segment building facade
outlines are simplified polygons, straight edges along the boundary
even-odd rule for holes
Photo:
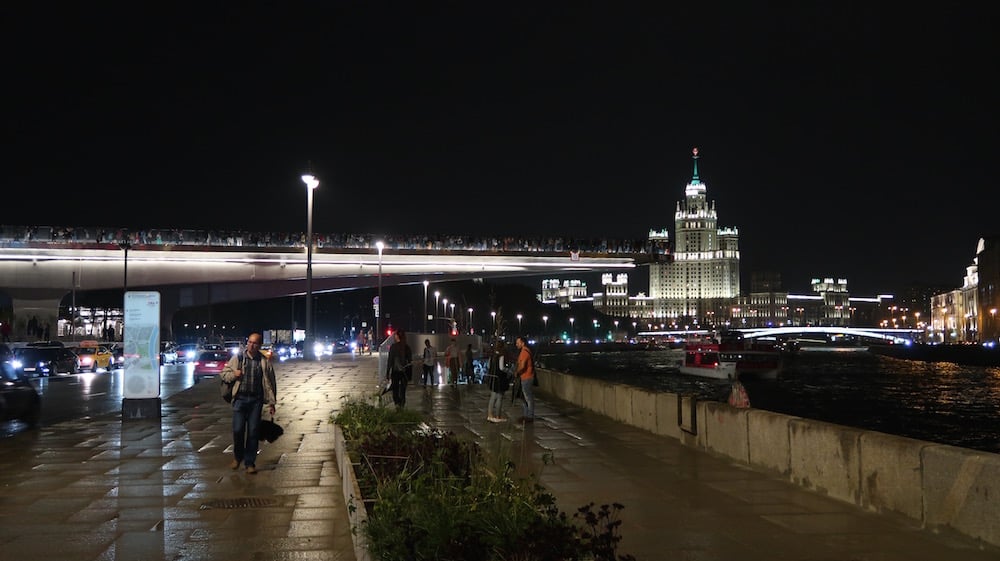
[[[685,199],[676,203],[672,259],[668,262],[654,262],[650,264],[650,295],[653,304],[652,317],[666,321],[693,324],[706,323],[735,305],[740,293],[738,229],[734,228],[720,228],[714,201],[710,202],[707,197],[707,185],[700,180],[698,172],[698,151],[696,147],[693,151],[693,175],[685,190]]]
[[[989,244],[984,237],[977,244],[976,256],[966,270],[961,288],[934,295],[931,300],[930,341],[940,343],[966,343],[983,342],[983,336],[980,331],[980,326],[984,325],[985,315],[995,318],[995,312],[989,314],[988,310],[996,310],[996,304],[989,305],[996,300],[995,290],[983,289],[983,296],[988,299],[982,301],[984,305],[980,304],[980,286],[979,261],[982,256],[985,261],[996,262],[995,249],[995,243]],[[995,286],[996,280],[995,276],[988,284]],[[987,320],[991,326],[994,330],[993,321]]]

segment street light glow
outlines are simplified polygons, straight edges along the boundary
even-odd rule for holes
[[[320,183],[314,175],[306,174],[300,177],[307,187],[307,237],[306,241],[307,251],[306,284],[306,295],[304,348],[311,348],[310,342],[313,335],[312,328],[312,260],[313,238],[312,232],[313,228],[313,205],[314,191]]]
[[[381,311],[383,306],[382,297],[382,254],[384,247],[384,243],[380,240],[376,242],[376,247],[378,251],[378,303],[376,313],[376,346],[382,338],[381,331]]]

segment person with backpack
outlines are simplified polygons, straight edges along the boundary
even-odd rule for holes
[[[506,370],[505,357],[505,346],[503,340],[497,340],[495,344],[489,360],[487,373],[485,382],[491,391],[491,395],[488,405],[488,413],[487,420],[496,424],[506,420],[502,414],[502,407],[503,395],[510,386],[510,377]]]
[[[406,386],[409,380],[412,366],[412,352],[406,342],[404,330],[399,329],[394,334],[395,341],[390,347],[387,360],[387,369],[386,376],[389,380],[394,403],[399,410],[405,406],[406,394]]]

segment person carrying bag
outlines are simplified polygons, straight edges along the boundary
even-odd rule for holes
[[[495,344],[489,360],[488,370],[484,382],[490,387],[491,395],[488,405],[487,420],[494,423],[503,422],[502,407],[503,395],[510,385],[510,376],[506,369],[504,353],[505,346],[502,340],[498,340]]]

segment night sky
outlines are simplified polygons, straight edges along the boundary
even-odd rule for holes
[[[538,235],[643,239],[650,228],[673,228],[673,213],[691,175],[691,148],[700,148],[699,170],[724,226],[739,227],[745,282],[750,271],[778,270],[788,288],[803,290],[813,276],[847,277],[853,293],[892,292],[917,282],[959,286],[980,237],[997,234],[994,156],[998,149],[996,44],[991,18],[962,5],[900,11],[852,2],[801,3],[762,11],[759,5],[653,2],[416,2],[332,1],[210,8],[203,3],[125,4],[103,11],[92,3],[4,8],[3,224],[15,224],[305,231],[306,194],[299,176],[310,168],[322,181],[315,195],[316,232]]]

